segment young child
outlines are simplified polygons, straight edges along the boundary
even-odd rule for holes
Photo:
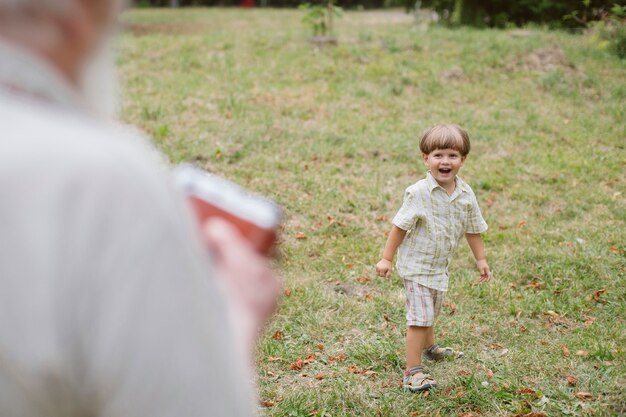
[[[415,392],[426,390],[437,386],[435,379],[424,371],[422,364],[422,351],[427,359],[438,360],[446,357],[459,358],[464,354],[448,347],[442,348],[435,344],[433,325],[442,307],[445,293],[448,288],[448,266],[462,236],[466,238],[476,260],[476,264],[480,272],[480,283],[491,280],[491,272],[487,263],[480,234],[487,230],[487,225],[482,216],[475,196],[471,188],[457,176],[470,150],[470,141],[468,133],[457,125],[441,124],[428,129],[419,141],[422,158],[429,170],[426,177],[406,189],[403,205],[392,221],[393,225],[388,237],[382,258],[376,266],[378,275],[389,277],[393,268],[392,263],[394,255],[398,249],[397,269],[404,282],[406,293],[406,315],[408,328],[406,338],[406,369],[403,385],[405,389]]]

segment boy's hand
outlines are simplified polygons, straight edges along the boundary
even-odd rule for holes
[[[480,273],[480,277],[479,281],[482,283],[487,282],[492,279],[492,274],[489,265],[488,265],[486,260],[483,259],[476,262],[477,267]]]
[[[376,271],[378,275],[379,276],[388,278],[391,274],[393,270],[392,262],[386,259],[382,259],[377,263],[376,267]]]

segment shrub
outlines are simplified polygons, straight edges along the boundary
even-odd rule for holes
[[[503,0],[423,0],[423,6],[432,8],[438,12],[443,20],[451,24],[464,24],[478,26],[502,27],[508,24],[513,24],[519,26],[532,22],[547,24],[553,27],[578,27],[585,26],[587,22],[601,18],[603,11],[609,10],[615,0],[519,0],[515,1]]]

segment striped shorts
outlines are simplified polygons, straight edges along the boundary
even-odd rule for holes
[[[434,323],[441,310],[445,296],[445,292],[426,287],[416,282],[408,280],[404,280],[406,295],[406,317],[408,326],[431,327]]]

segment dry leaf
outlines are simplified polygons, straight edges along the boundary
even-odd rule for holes
[[[324,373],[320,373],[314,376],[316,377],[313,377],[317,380],[322,380],[325,376],[325,374]]]
[[[574,386],[576,385],[578,381],[576,377],[572,375],[568,375],[566,376],[567,384],[570,386]]]
[[[612,246],[609,248],[609,252],[613,254],[620,255],[622,255],[624,252],[625,251],[621,249],[616,247],[617,246]]]
[[[579,350],[574,353],[578,356],[582,357],[586,357],[588,356],[588,352],[583,350]]]
[[[301,359],[297,359],[296,361],[292,363],[289,367],[290,370],[301,370],[303,366],[303,360]]]
[[[282,357],[277,357],[269,356],[267,360],[269,361],[267,362],[274,362],[282,360]]]
[[[519,230],[521,230],[527,223],[527,221],[526,220],[522,220],[516,225],[516,229]]]
[[[274,406],[275,404],[275,402],[270,400],[260,400],[260,404],[264,407],[268,408]]]
[[[302,240],[307,239],[307,236],[305,234],[301,233],[300,233],[295,236],[295,238],[298,240]]]
[[[323,344],[319,343],[318,342],[317,347],[320,351],[324,351],[325,348]]]
[[[602,294],[606,292],[606,289],[602,289],[594,291],[592,295],[592,299],[596,301],[599,301]]]
[[[276,330],[272,336],[272,339],[277,340],[283,340],[284,336],[284,335],[283,331],[279,330]]]
[[[535,289],[541,289],[543,286],[543,284],[539,282],[532,282],[525,287]]]
[[[585,401],[589,400],[593,400],[593,396],[591,393],[585,392],[577,392],[579,393],[575,393],[574,396],[579,399]]]
[[[362,283],[366,283],[370,282],[370,278],[369,278],[365,276],[361,276],[356,278],[357,282]]]
[[[307,357],[303,359],[303,363],[306,364],[307,364],[316,360],[316,356],[317,357],[315,353],[312,353],[307,356]]]
[[[336,362],[345,362],[343,361],[347,360],[347,354],[345,353],[340,353],[339,355],[333,356],[329,356],[328,359],[329,364],[333,364]]]
[[[517,391],[521,394],[536,395],[536,391],[534,389],[530,388],[522,388]]]
[[[564,356],[566,357],[570,357],[571,354],[568,348],[566,347],[568,346],[562,345],[562,351]]]
[[[372,294],[368,293],[367,293],[362,297],[368,301],[374,300],[372,299],[374,298]]]
[[[285,288],[284,290],[284,294],[287,298],[288,297],[292,294],[292,289],[290,288]]]
[[[559,316],[559,314],[551,310],[549,310],[543,313],[552,317],[558,318]]]
[[[450,310],[449,315],[454,315],[456,312],[456,308],[457,308],[455,304],[450,302],[446,302],[444,306]]]
[[[488,378],[493,378],[494,376],[494,374],[492,370],[488,368],[487,369],[486,367],[485,372]]]

